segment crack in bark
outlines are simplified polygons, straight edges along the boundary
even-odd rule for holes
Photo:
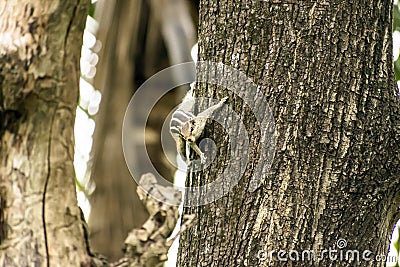
[[[4,212],[7,205],[7,201],[6,203],[7,197],[7,192],[4,188],[0,188],[0,246],[5,239],[6,241],[7,235],[7,228],[8,230],[7,222],[5,218],[5,212]]]
[[[42,218],[44,234],[45,244],[46,253],[47,267],[50,267],[50,259],[48,243],[47,232],[45,213],[46,197],[47,189],[50,177],[51,169],[51,155],[52,137],[54,121],[57,110],[57,107],[56,107],[53,114],[52,113],[51,126],[49,131],[48,152],[47,158],[48,164],[47,174],[44,186],[43,194],[42,207]]]
[[[65,61],[67,52],[67,48],[66,50],[69,34],[71,30],[72,26],[73,25],[75,24],[75,20],[77,12],[78,5],[79,7],[80,5],[80,0],[78,0],[77,4],[74,6],[70,22],[69,23],[66,31],[64,43],[64,49],[63,62],[63,66],[65,66]]]

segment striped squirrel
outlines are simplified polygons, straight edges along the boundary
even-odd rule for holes
[[[228,98],[229,97],[224,97],[220,102],[195,115],[192,113],[195,105],[195,99],[193,96],[193,91],[191,89],[183,99],[177,110],[172,115],[170,126],[170,132],[176,143],[178,152],[188,165],[189,163],[190,148],[192,148],[200,158],[203,165],[207,159],[196,143],[202,134],[204,130],[207,120],[216,110],[221,108]]]

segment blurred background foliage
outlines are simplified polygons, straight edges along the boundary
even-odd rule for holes
[[[84,36],[81,63],[80,100],[76,115],[75,132],[76,147],[75,152],[75,161],[78,201],[89,223],[91,242],[94,250],[112,259],[121,257],[121,245],[129,230],[140,226],[147,218],[147,213],[135,194],[136,186],[127,169],[122,155],[121,138],[121,125],[125,109],[131,96],[144,81],[158,71],[172,65],[191,60],[190,53],[196,40],[199,1],[175,0],[92,0]],[[157,169],[172,181],[175,170],[167,162],[162,154],[158,134],[167,113],[178,103],[183,93],[178,91],[165,97],[162,105],[157,106],[151,116],[146,134],[150,133],[151,138],[146,138],[149,154]],[[400,81],[400,13],[398,0],[394,0],[393,13],[393,52],[396,80]],[[388,257],[387,266],[400,266],[400,221],[393,229],[389,256],[398,258],[395,262]],[[174,253],[170,253],[168,266],[174,266],[174,256],[178,244],[174,244]],[[139,161],[138,168],[146,173],[146,166],[142,166]],[[174,149],[165,153],[176,153]],[[137,129],[132,129],[133,137]]]

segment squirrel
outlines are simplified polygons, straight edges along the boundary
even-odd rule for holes
[[[224,97],[218,103],[195,115],[191,112],[194,108],[195,100],[193,96],[193,90],[190,90],[183,99],[177,110],[172,115],[170,126],[170,132],[176,143],[178,152],[188,165],[189,163],[190,148],[194,150],[197,155],[199,155],[202,164],[206,163],[206,158],[204,154],[200,149],[196,143],[202,134],[206,125],[207,120],[214,112],[222,107],[228,98],[229,97]]]

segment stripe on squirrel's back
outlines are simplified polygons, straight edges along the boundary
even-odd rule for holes
[[[180,130],[185,123],[191,119],[194,118],[194,115],[188,112],[185,112],[181,110],[176,110],[172,115],[171,121],[170,124],[170,129],[171,133],[177,132],[175,133],[180,133]]]
[[[181,121],[185,121],[185,122],[195,117],[194,116],[192,113],[183,111],[181,110],[177,110],[172,114],[172,118],[175,119],[177,119]]]
[[[170,130],[171,134],[176,134],[181,135],[181,131],[176,127],[170,127]]]

